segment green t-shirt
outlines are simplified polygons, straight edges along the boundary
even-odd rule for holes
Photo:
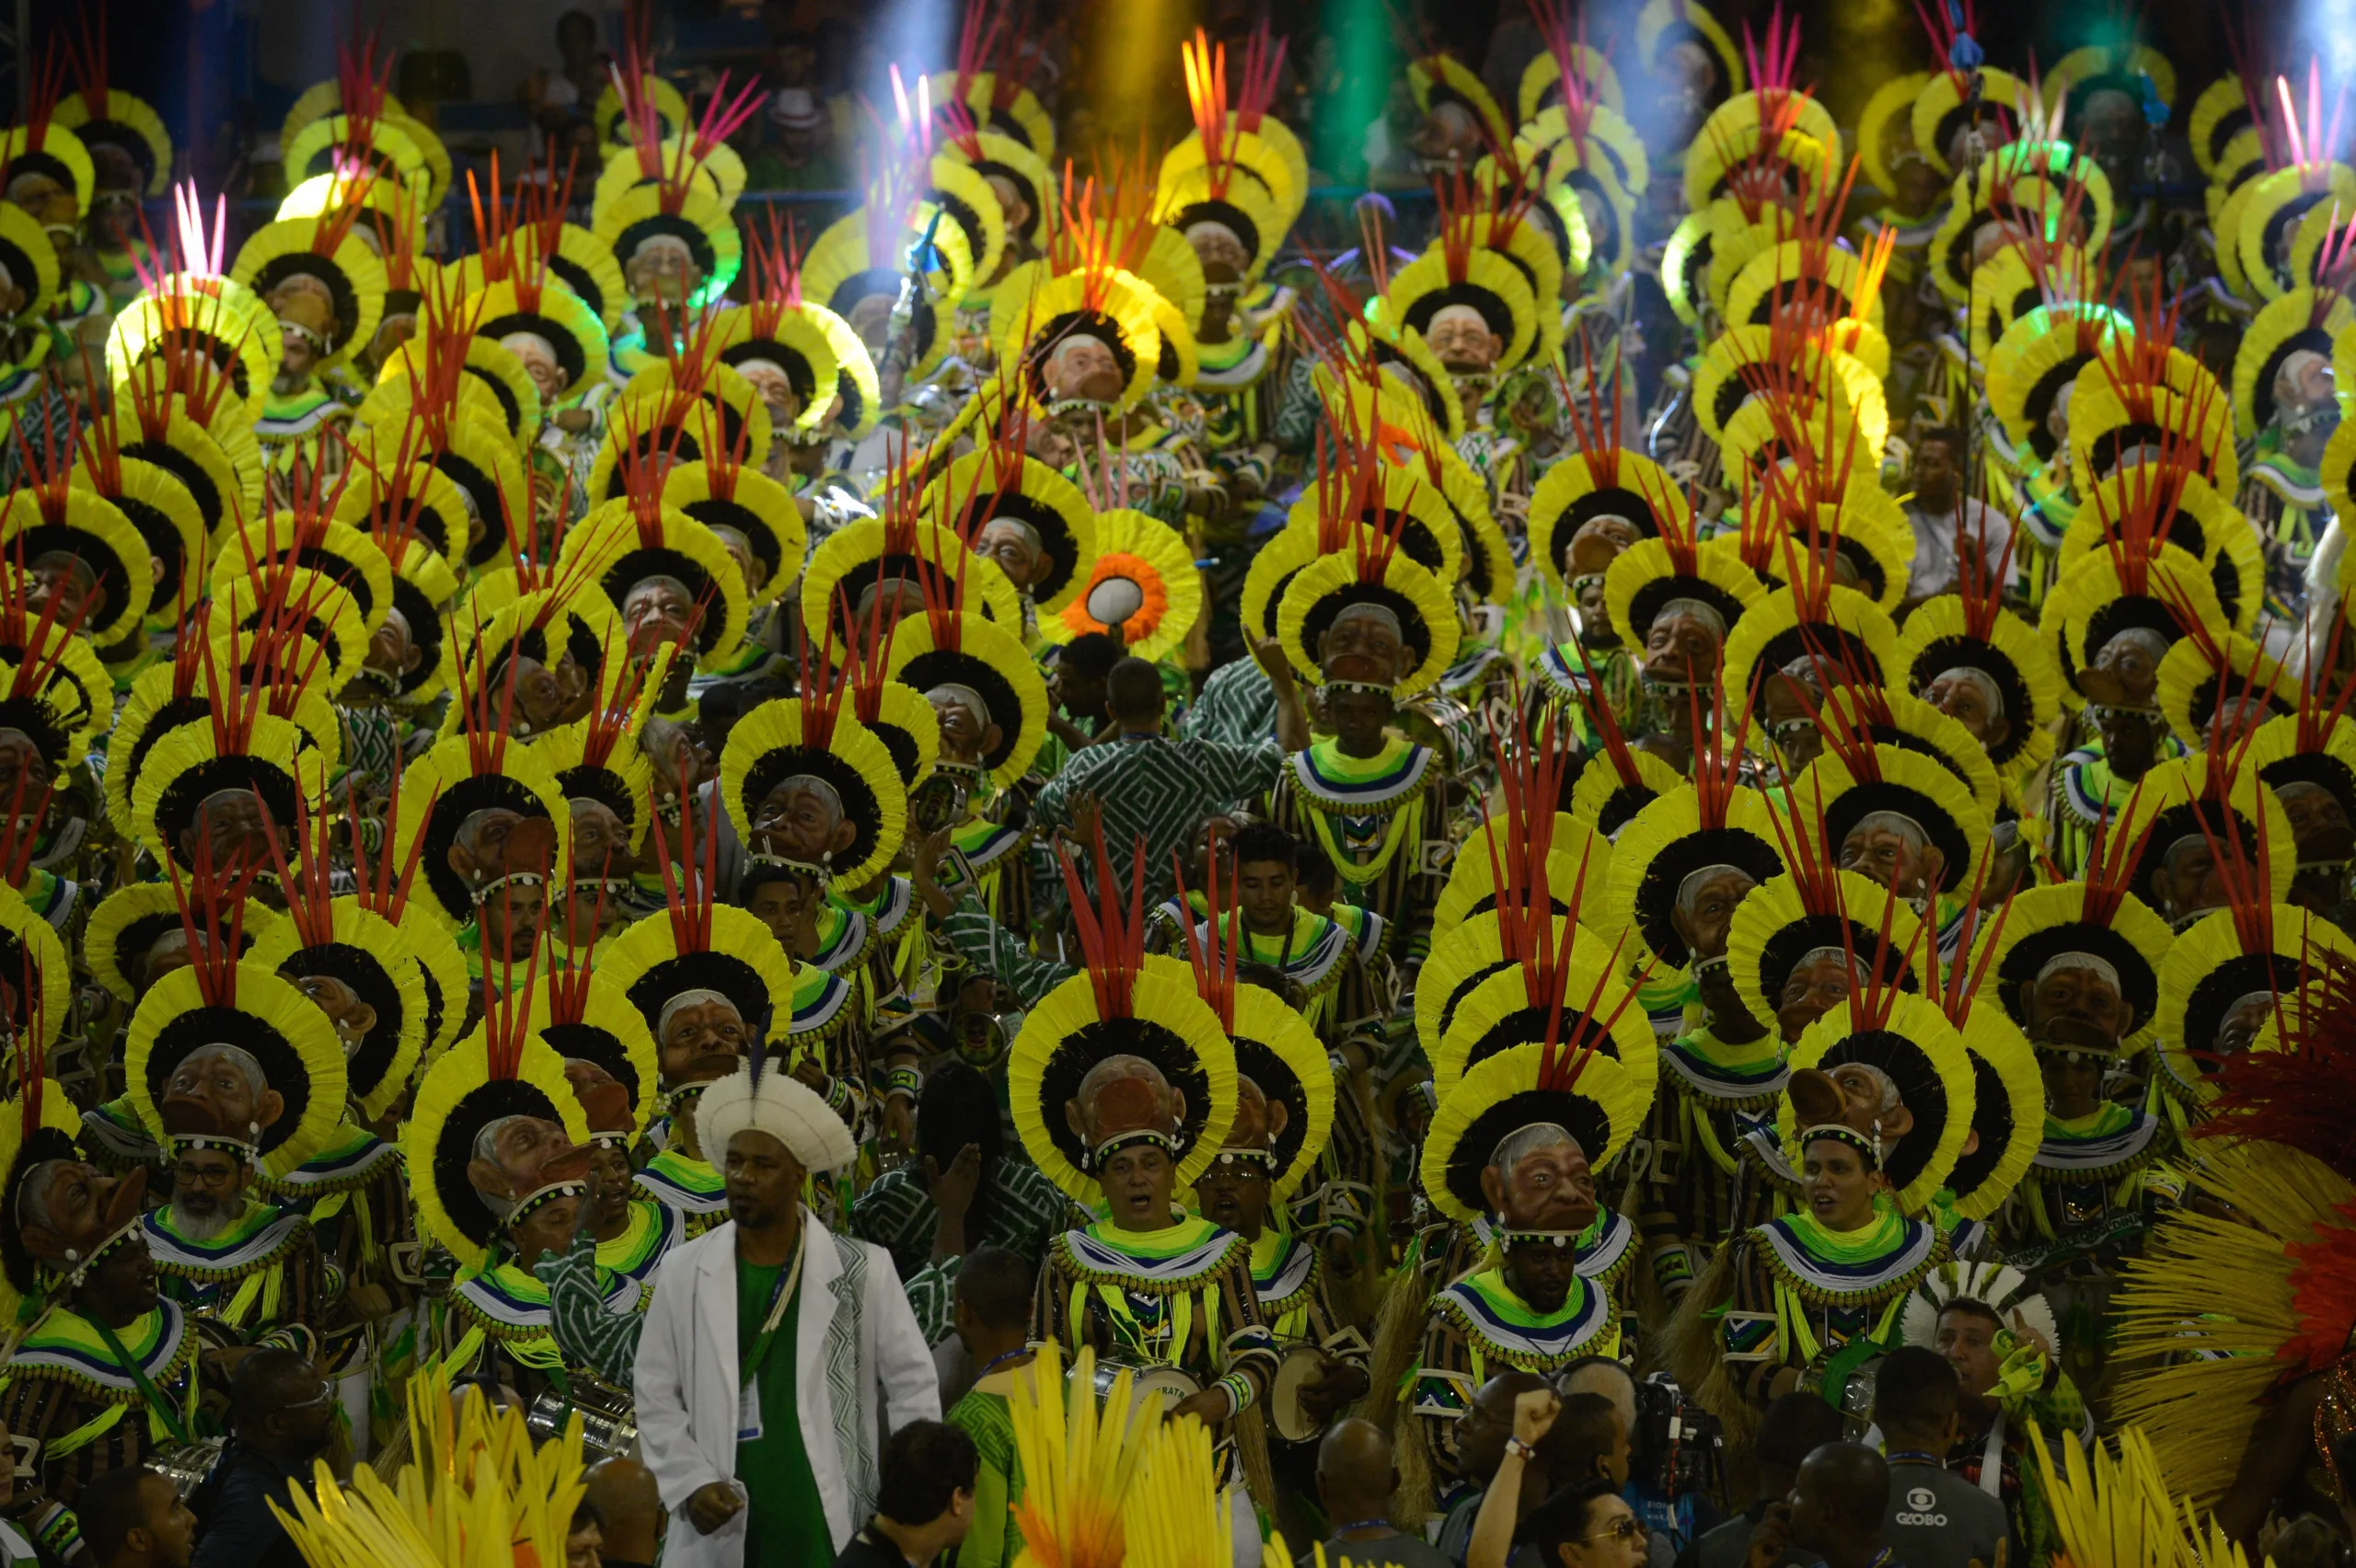
[[[822,1502],[810,1468],[798,1417],[796,1332],[801,1293],[797,1286],[756,1375],[763,1435],[756,1440],[739,1439],[736,1449],[736,1479],[743,1482],[749,1499],[745,1568],[830,1568],[835,1555]],[[740,1365],[751,1354],[786,1265],[763,1267],[747,1264],[740,1256],[736,1261]]]
[[[956,1555],[956,1568],[1008,1568],[1022,1554],[1022,1538],[1012,1511],[1023,1495],[1022,1474],[1006,1394],[977,1386],[948,1412],[945,1421],[966,1431],[975,1442],[978,1458],[973,1526]]]

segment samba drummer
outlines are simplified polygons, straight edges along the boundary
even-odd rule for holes
[[[1251,1271],[1261,1318],[1274,1336],[1280,1357],[1268,1399],[1252,1419],[1265,1419],[1275,1482],[1286,1493],[1315,1497],[1313,1442],[1342,1408],[1370,1389],[1368,1341],[1332,1299],[1318,1241],[1285,1222],[1286,1202],[1317,1167],[1334,1122],[1334,1074],[1309,1025],[1274,992],[1253,984],[1230,984],[1230,1031],[1238,1062],[1236,1111],[1223,1146],[1194,1185],[1196,1212],[1251,1243]],[[1196,973],[1207,1001],[1221,1006],[1218,958],[1206,955]]]
[[[544,1256],[566,1251],[588,1190],[589,1127],[629,1119],[628,1092],[612,1081],[578,1089],[567,1079],[565,1061],[534,1024],[531,987],[494,998],[484,1024],[452,1048],[423,1076],[403,1140],[421,1230],[458,1260],[439,1352],[453,1366],[468,1367],[482,1356],[497,1366],[502,1380],[533,1394],[545,1385],[569,1389],[571,1372],[552,1332],[549,1287],[532,1270]],[[637,1309],[641,1287],[626,1274],[602,1275],[608,1312],[630,1316]]]
[[[1186,934],[1198,994],[1218,1018],[1231,1043],[1237,1066],[1235,1112],[1222,1146],[1195,1184],[1195,1211],[1251,1242],[1251,1271],[1261,1318],[1276,1340],[1280,1359],[1265,1422],[1285,1447],[1288,1487],[1313,1496],[1313,1464],[1307,1447],[1341,1407],[1367,1394],[1369,1343],[1331,1297],[1318,1236],[1296,1231],[1288,1220],[1288,1203],[1319,1165],[1334,1126],[1336,1071],[1314,1031],[1283,991],[1283,974],[1265,964],[1240,964],[1235,923],[1212,920]]]
[[[115,1181],[78,1159],[72,1141],[76,1114],[58,1085],[34,1077],[20,1098],[0,1105],[0,1154],[5,1154],[5,1184],[0,1190],[0,1244],[5,1244],[6,1281],[0,1302],[9,1318],[41,1314],[6,1365],[0,1414],[23,1466],[7,1509],[11,1517],[63,1561],[81,1550],[79,1524],[71,1509],[76,1491],[103,1472],[143,1463],[161,1449],[189,1437],[194,1422],[196,1337],[181,1307],[160,1297],[140,1223],[145,1168]]]
[[[1149,1381],[1185,1391],[1171,1413],[1196,1415],[1216,1429],[1265,1396],[1276,1366],[1275,1342],[1260,1318],[1249,1240],[1206,1218],[1181,1214],[1172,1199],[1208,1170],[1237,1114],[1235,1050],[1184,963],[1141,954],[1140,930],[1101,925],[1084,895],[1073,898],[1088,970],[1062,983],[1030,1012],[1010,1058],[1011,1103],[1026,1148],[1044,1172],[1079,1204],[1102,1207],[1106,1216],[1051,1241],[1035,1298],[1034,1335],[1119,1362],[1149,1364],[1183,1376]],[[1067,859],[1064,872],[1077,891],[1078,876]]]
[[[0,1301],[12,1321],[33,1317],[18,1296],[46,1309],[17,1344],[6,1369],[0,1420],[30,1459],[31,1482],[19,1482],[12,1509],[63,1560],[79,1553],[79,1528],[70,1511],[74,1492],[97,1475],[195,1440],[200,1338],[191,1313],[161,1293],[141,1212],[145,1170],[113,1182],[76,1158],[71,1140],[77,1118],[59,1090],[35,1074],[18,1101],[0,1108],[0,1156],[6,1156],[0,1237],[12,1298]],[[201,946],[189,967],[167,975],[147,992],[130,1022],[124,1067],[143,1120],[159,1139],[201,1119],[253,1147],[264,1162],[292,1166],[310,1157],[341,1121],[346,1092],[343,1055],[325,1017],[293,984],[257,963],[238,962],[229,945]],[[216,1091],[197,1093],[197,1078],[210,1078]],[[145,1085],[166,1085],[160,1104]]]
[[[1611,1165],[1644,1121],[1654,1087],[1613,1056],[1576,1047],[1583,1037],[1602,1037],[1600,1020],[1565,1008],[1555,1029],[1485,1058],[1443,1094],[1425,1144],[1423,1186],[1440,1211],[1468,1228],[1483,1216],[1495,1216],[1496,1242],[1472,1271],[1437,1293],[1428,1312],[1408,1416],[1419,1427],[1435,1479],[1456,1478],[1458,1429],[1481,1386],[1506,1368],[1548,1375],[1586,1355],[1618,1356],[1623,1326],[1613,1291],[1580,1272],[1578,1243],[1599,1217],[1594,1169]]]

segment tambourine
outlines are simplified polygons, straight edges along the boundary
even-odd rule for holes
[[[1297,1344],[1284,1354],[1277,1366],[1267,1403],[1270,1422],[1277,1436],[1288,1442],[1304,1442],[1319,1436],[1323,1423],[1309,1414],[1301,1400],[1302,1390],[1324,1378],[1328,1358],[1316,1345]]]

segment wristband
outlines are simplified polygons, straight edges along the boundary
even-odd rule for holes
[[[1503,1449],[1506,1454],[1517,1457],[1527,1462],[1535,1459],[1537,1452],[1534,1447],[1509,1436],[1507,1440]]]
[[[906,1094],[913,1100],[918,1095],[923,1084],[923,1074],[913,1066],[898,1066],[889,1069],[885,1078],[886,1095]]]

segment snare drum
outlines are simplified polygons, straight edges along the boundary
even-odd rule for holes
[[[1323,1378],[1327,1358],[1316,1345],[1297,1344],[1288,1351],[1280,1360],[1273,1381],[1268,1407],[1270,1422],[1278,1436],[1288,1442],[1304,1442],[1318,1435],[1322,1424],[1311,1417],[1301,1403],[1301,1389]]]
[[[632,1455],[639,1440],[631,1398],[587,1378],[574,1377],[571,1401],[553,1389],[544,1390],[534,1401],[526,1414],[526,1425],[537,1445],[561,1435],[571,1412],[577,1411],[581,1414],[584,1461],[592,1464],[603,1458]]]
[[[225,1439],[215,1437],[170,1446],[149,1455],[144,1462],[147,1468],[160,1474],[171,1483],[179,1500],[186,1501],[211,1472],[222,1451]]]
[[[1125,1372],[1131,1377],[1130,1396],[1133,1407],[1153,1401],[1158,1412],[1165,1413],[1172,1406],[1200,1390],[1200,1386],[1188,1373],[1169,1365],[1104,1358],[1095,1361],[1090,1382],[1100,1409],[1111,1398],[1116,1379]],[[1076,1378],[1079,1369],[1076,1365],[1067,1378]]]

